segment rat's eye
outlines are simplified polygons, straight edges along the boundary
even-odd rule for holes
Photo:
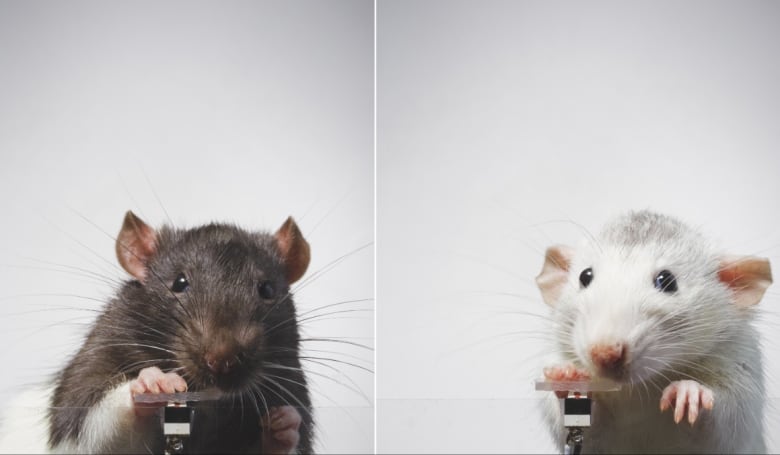
[[[268,281],[264,281],[258,285],[258,291],[261,298],[266,299],[271,299],[275,296],[276,292],[275,287],[272,282]]]
[[[171,287],[171,291],[178,293],[185,291],[189,287],[189,283],[186,277],[183,273],[179,273],[175,279]]]
[[[663,292],[668,293],[673,293],[678,290],[676,278],[669,270],[663,270],[655,277],[654,284],[655,288]]]
[[[587,288],[593,279],[593,273],[592,268],[587,268],[581,272],[579,279],[582,288]]]

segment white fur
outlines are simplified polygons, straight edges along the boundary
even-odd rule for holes
[[[141,434],[148,434],[149,428],[142,428],[135,417],[128,381],[109,391],[101,401],[88,412],[80,437],[76,440],[67,440],[54,447],[49,447],[48,443],[50,426],[47,414],[53,390],[53,386],[35,388],[21,395],[11,404],[0,426],[0,453],[149,453],[150,449]],[[153,425],[152,419],[147,419]]]
[[[136,426],[140,419],[136,419],[129,387],[130,382],[126,382],[108,391],[103,399],[88,412],[80,436],[77,441],[67,440],[51,450],[55,453],[146,453],[151,452],[144,442],[146,438],[140,435],[142,430]]]
[[[730,453],[757,453],[766,451],[763,438],[763,376],[757,332],[752,325],[753,308],[739,308],[733,304],[731,290],[717,279],[718,255],[700,235],[673,219],[642,211],[622,218],[607,227],[599,238],[582,245],[571,259],[568,281],[553,309],[560,363],[571,363],[594,374],[597,370],[589,354],[590,346],[601,343],[622,343],[628,347],[626,374],[621,392],[594,394],[593,425],[586,435],[586,452],[640,453],[678,453],[689,452]],[[659,411],[661,392],[671,381],[693,379],[714,391],[714,410],[702,412],[693,427],[685,420],[675,425],[671,411]],[[653,280],[658,271],[669,269],[678,277],[678,293],[663,293],[653,287]],[[563,436],[560,402],[551,395],[547,413],[553,436],[561,443]],[[594,278],[587,288],[582,289],[579,282],[580,272],[592,266]]]

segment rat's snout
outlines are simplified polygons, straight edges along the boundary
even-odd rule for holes
[[[598,343],[591,346],[589,352],[591,360],[601,373],[607,376],[615,377],[620,375],[626,362],[627,356],[627,349],[625,344],[621,342],[613,343]]]
[[[203,357],[203,361],[209,371],[216,375],[222,375],[230,373],[236,366],[239,361],[239,349],[237,343],[233,342],[226,342],[213,345],[206,351]]]
[[[198,342],[190,357],[193,361],[192,369],[197,383],[207,386],[215,386],[223,390],[233,390],[240,389],[252,378],[251,373],[256,370],[260,362],[258,353],[262,346],[262,338],[257,330],[247,326],[241,326],[229,321],[220,321],[204,328]]]
[[[228,374],[238,362],[238,355],[232,352],[214,351],[209,351],[203,356],[203,360],[210,371],[215,374]]]

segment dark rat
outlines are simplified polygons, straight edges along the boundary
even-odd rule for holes
[[[299,357],[299,331],[290,286],[306,272],[310,257],[309,246],[291,217],[274,234],[249,232],[229,224],[213,224],[186,230],[166,226],[156,231],[128,211],[115,246],[120,265],[135,278],[124,282],[98,317],[81,348],[57,377],[49,414],[49,447],[55,452],[162,452],[162,437],[158,418],[148,409],[133,404],[132,396],[142,393],[166,393],[217,388],[223,398],[196,411],[190,451],[206,453],[311,453],[313,426],[310,397]]]
[[[769,261],[759,257],[723,255],[700,234],[673,217],[643,211],[626,214],[606,226],[600,235],[576,249],[558,245],[547,249],[544,267],[537,279],[544,300],[552,307],[556,361],[544,371],[548,380],[573,380],[607,378],[622,384],[620,392],[593,392],[592,427],[586,430],[584,453],[765,453],[763,410],[766,397],[758,332],[753,325],[755,307],[772,281]],[[559,401],[551,394],[547,415],[555,441],[562,445],[564,432]]]

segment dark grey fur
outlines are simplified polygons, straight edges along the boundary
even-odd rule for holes
[[[295,308],[286,278],[285,268],[272,235],[265,233],[251,233],[231,225],[211,224],[199,228],[184,230],[165,227],[158,232],[157,253],[148,264],[149,275],[145,283],[134,280],[125,282],[97,319],[82,346],[58,377],[50,415],[50,445],[54,447],[65,441],[79,439],[86,413],[100,401],[108,390],[121,383],[136,378],[142,368],[153,366],[166,370],[183,367],[179,374],[186,380],[191,391],[216,386],[226,394],[215,409],[203,409],[195,423],[200,429],[192,441],[195,452],[259,452],[261,437],[260,419],[271,406],[290,405],[297,408],[303,418],[298,452],[311,453],[312,431],[311,402],[299,356],[299,334]],[[202,353],[209,341],[229,334],[242,340],[239,357],[242,365],[229,376],[215,380],[202,365]],[[186,273],[191,287],[177,298],[170,290],[171,283],[180,272]],[[256,287],[264,280],[271,280],[277,291],[274,300],[262,300]],[[159,451],[160,435],[151,435],[146,443],[152,450]],[[248,329],[257,330],[256,336],[238,336]]]

